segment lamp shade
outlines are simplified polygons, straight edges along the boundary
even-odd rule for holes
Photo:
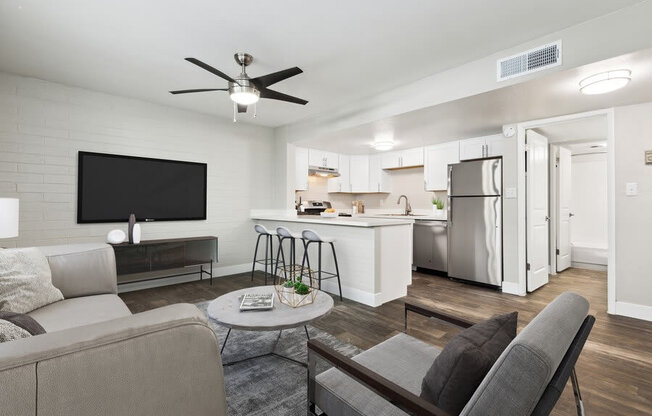
[[[0,238],[12,238],[18,236],[19,218],[19,200],[16,198],[0,198]]]

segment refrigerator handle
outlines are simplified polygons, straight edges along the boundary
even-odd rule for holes
[[[451,229],[453,225],[452,210],[452,205],[453,199],[450,197],[448,197],[447,211],[448,227],[451,227]]]

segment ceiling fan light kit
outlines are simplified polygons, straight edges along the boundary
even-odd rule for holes
[[[258,77],[254,78],[249,77],[245,68],[253,62],[253,56],[246,53],[236,53],[234,56],[235,61],[241,66],[241,72],[237,77],[233,78],[228,75],[205,63],[194,58],[184,58],[189,62],[194,64],[205,70],[214,74],[228,82],[228,88],[214,89],[195,89],[170,91],[171,94],[179,94],[216,91],[228,91],[230,98],[234,103],[234,122],[237,122],[237,113],[246,113],[248,106],[254,105],[254,118],[256,115],[256,104],[260,98],[265,98],[305,105],[308,101],[272,90],[268,89],[269,86],[304,72],[300,68],[295,67]]]
[[[631,71],[627,69],[622,69],[618,70],[608,71],[593,75],[582,80],[579,84],[581,93],[587,95],[592,95],[608,93],[624,87],[628,84],[631,79]]]

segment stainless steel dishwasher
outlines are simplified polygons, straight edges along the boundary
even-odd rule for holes
[[[414,224],[413,233],[413,265],[417,267],[442,272],[447,272],[447,222],[444,220],[416,220]]]

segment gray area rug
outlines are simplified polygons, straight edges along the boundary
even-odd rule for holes
[[[228,416],[261,415],[269,416],[306,415],[306,368],[290,361],[274,356],[266,356],[224,367],[224,373],[228,412]],[[279,331],[244,331],[232,330],[222,356],[222,362],[228,363],[270,352],[278,336]],[[305,363],[307,358],[306,337],[303,327],[294,329],[284,330],[274,352]],[[311,338],[322,342],[350,358],[363,350],[341,341],[329,334],[316,328],[308,326]],[[219,325],[209,318],[210,324],[217,335],[221,347],[229,329]],[[202,302],[195,305],[205,313],[209,302]]]

